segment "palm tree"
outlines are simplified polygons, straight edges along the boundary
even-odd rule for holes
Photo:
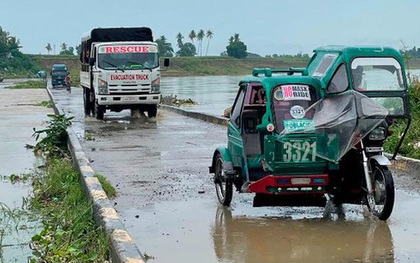
[[[192,30],[189,35],[189,37],[191,40],[194,45],[194,39],[196,38],[196,34],[194,30]]]
[[[181,33],[178,33],[176,37],[177,39],[177,44],[178,48],[181,48],[183,44],[182,40],[183,40],[184,37],[183,37]]]
[[[210,40],[213,36],[214,34],[211,30],[207,30],[206,35],[207,39],[208,39],[206,51],[206,57],[208,54],[208,52]]]
[[[168,43],[166,37],[162,35],[159,39],[156,40],[157,45],[158,43],[159,51],[159,55],[163,57],[172,57],[174,52],[172,47],[170,43]]]
[[[204,30],[201,29],[198,33],[196,37],[199,42],[199,53],[201,57],[202,54],[202,41],[205,35],[205,34]]]
[[[63,43],[59,46],[61,47],[61,51],[66,51],[67,49],[68,48],[66,43]]]
[[[50,43],[47,43],[46,47],[44,48],[47,49],[48,55],[49,55],[52,50],[52,47]]]

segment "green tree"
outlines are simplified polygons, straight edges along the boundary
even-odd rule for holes
[[[183,36],[181,33],[178,33],[176,37],[177,41],[177,45],[180,50],[183,45],[183,41],[184,37]]]
[[[60,46],[61,48],[61,52],[67,51],[67,49],[68,47],[66,43],[62,43]]]
[[[188,42],[184,44],[183,43],[180,49],[176,52],[176,55],[182,57],[191,56],[195,56],[196,52],[196,48],[195,47],[192,43]]]
[[[46,47],[44,48],[47,50],[48,54],[49,55],[52,50],[52,47],[50,43],[47,43]]]
[[[5,31],[0,27],[0,57],[4,57],[5,58],[9,56],[11,56],[13,51],[18,51],[20,47],[21,48],[19,40],[15,37],[11,36],[9,32]]]
[[[189,36],[188,36],[192,43],[194,44],[194,40],[196,39],[196,34],[194,30],[192,30],[189,34]]]
[[[207,30],[206,34],[207,40],[208,38],[207,42],[206,55],[207,57],[208,53],[208,52],[210,41],[212,38],[214,34],[211,30]]]
[[[75,47],[76,53],[76,54],[78,57],[81,53],[81,44],[80,44]]]
[[[226,48],[228,56],[234,57],[239,59],[244,58],[247,56],[247,46],[243,43],[245,42],[240,41],[239,34],[235,33],[234,35],[229,38],[229,44]]]
[[[199,45],[198,48],[198,52],[201,57],[202,53],[202,42],[205,35],[205,34],[204,30],[201,29],[197,34],[197,36],[196,37],[199,43],[197,44]]]
[[[158,44],[159,54],[162,57],[172,57],[174,52],[171,43],[168,43],[166,37],[162,35],[160,38],[155,41]]]

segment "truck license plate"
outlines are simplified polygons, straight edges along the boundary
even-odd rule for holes
[[[134,101],[137,99],[134,97],[126,97],[125,96],[124,101]]]

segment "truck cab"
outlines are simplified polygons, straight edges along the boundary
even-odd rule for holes
[[[50,76],[51,74],[51,79],[52,87],[54,88],[57,86],[65,86],[66,84],[65,79],[66,77],[69,73],[66,65],[64,64],[54,64],[51,69]]]
[[[82,38],[82,53],[80,58],[82,63],[81,79],[81,83],[83,90],[85,115],[92,115],[99,119],[104,119],[104,113],[108,110],[119,112],[125,109],[136,110],[147,112],[148,117],[155,117],[157,114],[157,106],[160,102],[161,97],[160,86],[160,68],[158,50],[158,46],[153,40],[152,33],[149,28],[98,28],[91,31],[86,37]]]

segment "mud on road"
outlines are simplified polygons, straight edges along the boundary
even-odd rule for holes
[[[106,113],[103,122],[83,115],[81,89],[74,88],[71,94],[58,89],[52,91],[65,112],[76,117],[73,127],[95,172],[104,175],[118,191],[118,196],[111,201],[121,217],[125,226],[142,252],[152,258],[148,262],[350,262],[415,262],[420,256],[420,227],[417,223],[420,213],[415,207],[419,207],[420,199],[418,185],[411,183],[419,178],[418,171],[394,172],[396,184],[396,204],[391,218],[386,222],[381,222],[370,216],[364,207],[357,205],[345,205],[343,211],[338,211],[332,205],[325,208],[268,207],[252,208],[252,195],[235,193],[231,208],[223,208],[218,205],[213,184],[208,169],[214,149],[218,146],[226,144],[226,128],[159,109],[158,117],[150,120],[144,116],[132,116],[128,110],[118,113]]]

